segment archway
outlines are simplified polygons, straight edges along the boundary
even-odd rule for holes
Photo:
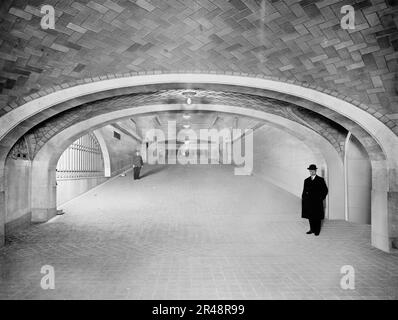
[[[60,155],[67,146],[78,137],[86,133],[87,131],[124,118],[139,114],[144,114],[150,112],[158,111],[181,110],[181,105],[157,105],[149,107],[138,107],[115,112],[87,120],[70,127],[57,135],[52,139],[40,150],[32,164],[32,180],[36,184],[32,189],[32,213],[34,221],[46,221],[54,215],[55,211],[55,197],[46,197],[47,192],[54,193],[51,181],[54,181],[55,166]],[[242,108],[212,105],[213,106],[204,105],[200,109],[222,112],[226,112],[254,117],[265,121],[272,126],[283,128],[303,141],[315,152],[322,153],[328,165],[328,171],[329,185],[333,186],[329,195],[330,211],[331,212],[330,219],[343,219],[344,215],[343,170],[343,165],[341,159],[334,148],[323,138],[311,130],[291,121],[278,116],[270,115],[260,111],[255,111]]]
[[[80,137],[64,150],[56,165],[56,173],[57,207],[86,192],[96,186],[105,182],[110,175],[110,158],[108,149],[100,131],[96,131],[97,133],[92,132]],[[97,136],[101,136],[104,142],[102,147],[98,140]]]
[[[394,148],[398,139],[394,133],[380,121],[365,111],[348,102],[322,92],[292,84],[272,80],[249,77],[226,75],[204,74],[168,74],[166,75],[148,75],[105,80],[65,89],[39,98],[29,102],[6,115],[1,119],[2,123],[0,134],[2,138],[23,120],[39,112],[44,111],[57,104],[76,99],[80,99],[86,95],[109,90],[120,90],[140,85],[144,85],[172,83],[190,83],[195,82],[210,85],[221,85],[234,86],[276,92],[289,97],[294,97],[319,104],[341,116],[341,118],[349,119],[371,135],[381,148],[382,152],[379,157],[372,159],[372,183],[373,187],[372,194],[372,244],[383,250],[390,251],[391,239],[396,237],[396,228],[391,221],[396,221],[394,213],[398,201],[397,192],[397,155],[398,151]],[[0,202],[4,202],[4,194],[3,196]]]

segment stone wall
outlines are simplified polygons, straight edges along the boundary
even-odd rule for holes
[[[7,209],[6,214],[5,229],[6,235],[31,224],[31,161],[8,158],[6,166],[6,191],[5,196]],[[116,176],[131,166],[131,159],[136,146],[136,141],[129,136],[120,132],[121,139],[119,140],[113,137],[113,132],[117,130],[109,125],[99,129],[106,143],[111,160],[111,176]],[[101,178],[58,181],[57,185],[53,183],[57,190],[57,204],[59,205],[74,198],[75,197],[108,180],[110,178],[100,177]]]
[[[346,163],[347,187],[347,199],[348,221],[364,224],[371,224],[371,191],[372,187],[371,164],[365,149],[353,135],[347,145]]]
[[[308,172],[307,168],[309,164],[314,163],[321,169],[317,173],[324,177],[326,168],[325,160],[319,154],[315,154],[306,144],[293,136],[281,130],[266,126],[254,132],[254,175],[258,175],[267,180],[298,197],[301,197],[304,179],[308,177]]]
[[[132,159],[137,143],[131,136],[127,135],[111,126],[108,125],[98,130],[105,141],[109,154],[111,162],[111,177],[115,176],[119,174],[130,167],[131,167]],[[93,178],[66,180],[61,180],[57,182],[57,205],[61,205],[66,202],[107,181],[110,178],[100,177]],[[113,132],[116,131],[120,134],[120,140],[113,137]]]

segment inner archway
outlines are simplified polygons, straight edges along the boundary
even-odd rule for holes
[[[43,218],[45,220],[50,218],[55,204],[52,201],[53,197],[42,196],[49,192],[53,192],[52,188],[45,190],[48,185],[48,181],[53,179],[53,174],[56,163],[60,155],[67,146],[78,137],[84,134],[88,131],[120,119],[150,112],[158,111],[182,110],[182,105],[159,105],[161,106],[141,107],[133,108],[104,115],[79,123],[63,131],[48,142],[39,152],[36,156],[32,168],[32,178],[39,184],[31,190],[35,195],[31,196],[34,200],[32,206],[33,217],[39,221],[43,221],[42,212],[50,212],[49,216]],[[286,130],[304,142],[320,156],[327,158],[329,184],[336,187],[331,188],[329,205],[330,219],[343,219],[344,215],[343,172],[343,166],[342,161],[335,149],[323,138],[312,131],[296,123],[280,117],[242,108],[222,106],[204,105],[200,109],[211,111],[225,112],[253,117],[260,119],[272,126]],[[43,177],[43,172],[47,173]],[[44,171],[43,168],[49,168]]]
[[[57,98],[58,92],[37,99],[26,104],[26,108],[19,108],[18,112],[29,112],[23,117],[21,113],[19,119],[28,117],[36,112],[42,111],[55,105],[78,97],[84,101],[84,96],[89,92],[97,91],[108,92],[117,88],[130,88],[135,85],[167,82],[180,83],[188,80],[187,76],[191,76],[190,81],[194,80],[198,83],[204,83],[218,85],[227,85],[242,88],[255,88],[259,90],[276,92],[288,98],[294,96],[301,100],[318,103],[328,109],[333,110],[335,115],[341,115],[333,119],[344,121],[349,118],[352,126],[365,129],[373,136],[383,151],[378,151],[372,159],[373,186],[372,209],[375,225],[372,243],[388,252],[395,234],[390,234],[389,219],[393,217],[393,212],[395,197],[394,181],[396,181],[396,150],[392,147],[396,141],[395,135],[379,121],[362,110],[348,102],[315,90],[294,85],[271,80],[246,77],[221,75],[183,74],[167,75],[167,80],[163,77],[145,76],[105,80],[62,90],[62,94]],[[10,117],[3,120],[9,120],[9,124],[2,128],[3,135],[10,131],[15,123],[10,111]]]

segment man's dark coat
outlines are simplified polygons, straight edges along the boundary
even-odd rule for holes
[[[310,176],[304,180],[304,187],[302,195],[302,218],[313,219],[315,220],[320,219],[324,219],[324,210],[323,201],[326,197],[328,193],[328,189],[325,182],[323,178],[316,175],[313,181]]]
[[[141,156],[142,155],[134,155],[133,158],[133,165],[136,167],[142,167],[143,165],[143,160]]]

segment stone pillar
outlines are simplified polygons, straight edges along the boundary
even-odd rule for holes
[[[398,249],[398,169],[392,169],[392,167],[389,171],[389,179],[390,189],[388,195],[388,201],[389,205],[388,209],[389,213],[390,229],[390,236],[392,244],[395,249]],[[398,159],[396,159],[396,166],[398,166]]]
[[[389,235],[389,210],[388,187],[388,178],[385,160],[372,161],[372,181],[371,204],[371,242],[374,247],[389,253],[391,249],[391,243]]]
[[[6,213],[5,192],[5,174],[4,163],[1,159],[0,164],[0,247],[4,245],[5,243],[5,225]]]
[[[389,214],[390,230],[390,237],[392,244],[394,248],[398,249],[398,192],[396,191],[391,191],[389,192],[388,193],[388,210]]]
[[[57,212],[56,197],[56,172],[55,167],[48,167],[48,163],[42,163],[35,160],[32,169],[32,222],[45,222],[55,216]]]
[[[0,191],[0,247],[2,247],[5,243],[5,191]]]
[[[337,159],[337,161],[332,161],[336,159],[331,159],[325,155],[325,158],[327,166],[328,177],[327,181],[329,192],[327,198],[329,206],[328,207],[328,220],[344,220],[345,216],[344,207],[344,172],[343,163]]]
[[[5,176],[5,183],[6,187],[5,194],[6,218],[5,225],[5,231],[7,235],[11,234],[19,229],[27,228],[31,222],[31,162],[27,160],[9,158],[6,163]]]
[[[346,195],[346,208],[348,221],[363,224],[371,224],[371,192],[372,186],[371,171],[371,165],[368,154],[365,149],[355,136],[350,135],[347,140],[345,146],[345,153]]]

